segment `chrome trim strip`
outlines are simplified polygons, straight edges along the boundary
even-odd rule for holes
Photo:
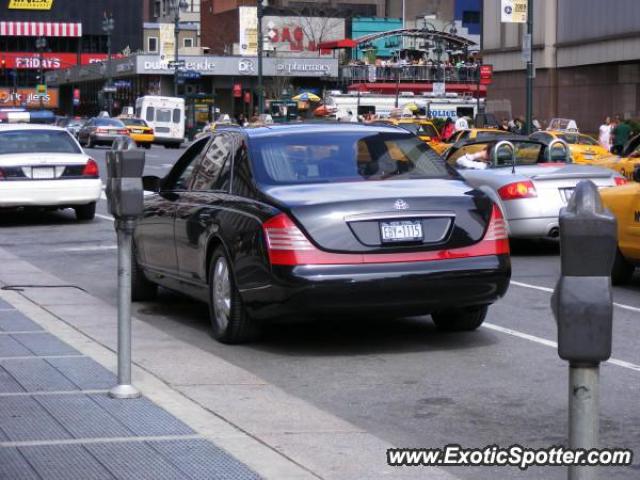
[[[379,212],[362,214],[350,215],[343,218],[347,222],[369,221],[376,220],[411,218],[455,218],[455,212],[447,211],[415,211],[411,212],[403,211],[401,212],[393,211],[387,212]]]

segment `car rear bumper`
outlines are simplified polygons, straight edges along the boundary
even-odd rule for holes
[[[143,134],[131,133],[130,136],[136,143],[153,143],[154,141],[154,135],[152,134]]]
[[[91,134],[92,141],[96,144],[112,144],[115,139],[119,137],[123,136],[123,134],[93,134],[92,136]]]
[[[548,238],[557,238],[559,234],[559,222],[558,215],[554,217],[531,218],[512,220],[508,220],[508,231],[511,238],[531,239]]]
[[[95,202],[100,198],[102,191],[102,184],[101,179],[90,179],[48,180],[0,181],[0,208],[5,208],[29,206],[65,206],[82,205]]]
[[[281,316],[296,316],[301,318],[315,314],[376,312],[399,316],[424,314],[448,308],[491,304],[504,295],[508,288],[511,272],[509,255],[496,255],[459,259],[417,262],[347,265],[316,265],[289,267],[273,267],[272,283],[266,287],[246,289],[241,292],[243,301],[250,315],[257,319]]]

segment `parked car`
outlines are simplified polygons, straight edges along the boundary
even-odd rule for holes
[[[77,220],[90,220],[94,218],[96,203],[102,192],[102,183],[100,179],[97,163],[83,152],[75,138],[64,128],[40,125],[9,124],[0,126],[0,208],[41,207],[52,209],[74,208]]]
[[[596,140],[589,136],[578,132],[551,130],[534,132],[530,136],[531,139],[548,144],[554,140],[559,139],[565,142],[569,145],[573,163],[599,165],[601,161],[607,161],[613,159],[617,159],[617,157],[601,146]]]
[[[145,122],[147,121],[137,118],[122,118],[121,120],[126,127],[132,140],[134,140],[137,146],[143,147],[149,149],[154,141],[154,130]]]
[[[78,132],[78,140],[80,144],[88,148],[92,148],[99,145],[111,145],[118,136],[129,136],[129,131],[122,121],[114,118],[94,117],[84,124]]]
[[[64,128],[77,138],[78,133],[82,126],[86,123],[86,119],[79,118],[65,117],[60,117],[56,122],[56,126]]]
[[[453,146],[462,144],[464,142],[476,140],[490,140],[509,137],[514,135],[512,133],[497,129],[489,128],[472,128],[463,130],[455,132],[448,140],[437,143],[431,145],[434,150],[441,155],[445,154],[447,150]]]
[[[445,159],[452,167],[456,167],[465,180],[472,186],[483,191],[500,206],[505,215],[509,236],[513,238],[557,238],[559,234],[559,210],[567,204],[579,181],[589,179],[600,187],[610,187],[626,183],[626,179],[615,172],[602,167],[572,164],[568,145],[560,140],[551,145],[518,136],[511,136],[499,141],[495,140],[483,140],[466,142],[453,147],[448,151]],[[485,169],[466,169],[458,166],[458,159],[466,155],[472,155],[483,150],[490,150],[490,159]]]
[[[635,169],[633,177],[635,181],[626,185],[601,191],[601,197],[606,207],[611,210],[617,219],[618,233],[618,247],[612,273],[612,282],[617,285],[628,283],[632,276],[636,267],[640,265],[640,182],[640,166]]]
[[[395,316],[429,313],[439,329],[474,330],[484,321],[488,307],[506,293],[510,277],[509,247],[501,211],[487,195],[470,187],[425,144],[413,135],[399,128],[353,124],[315,123],[218,130],[192,143],[165,178],[143,177],[146,190],[144,212],[134,231],[133,300],[151,300],[159,284],[209,303],[213,334],[220,342],[237,343],[251,338],[259,322],[275,317],[305,318],[324,313],[375,312]]]

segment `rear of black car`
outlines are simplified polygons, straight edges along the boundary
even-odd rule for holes
[[[500,209],[485,195],[470,188],[425,144],[401,129],[351,125],[261,129],[248,135],[253,175],[266,202],[276,207],[278,212],[262,224],[265,255],[269,258],[271,281],[267,288],[241,289],[244,303],[252,317],[259,318],[287,315],[304,316],[315,313],[373,312],[399,316],[481,309],[494,302],[507,291],[510,275],[509,247],[506,230]]]

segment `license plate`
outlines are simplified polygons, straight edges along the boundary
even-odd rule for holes
[[[382,242],[387,243],[413,241],[421,241],[423,238],[422,223],[419,221],[393,221],[389,222],[380,222],[380,226]]]
[[[31,179],[51,179],[55,178],[55,167],[32,167],[32,172]]]
[[[137,129],[133,129],[132,132],[135,133],[143,133],[143,130]]]
[[[592,154],[584,154],[584,158],[587,160],[592,160],[594,157],[594,155]]]
[[[574,192],[575,188],[561,188],[563,189],[559,189],[560,193],[562,199],[565,204],[568,203]]]

